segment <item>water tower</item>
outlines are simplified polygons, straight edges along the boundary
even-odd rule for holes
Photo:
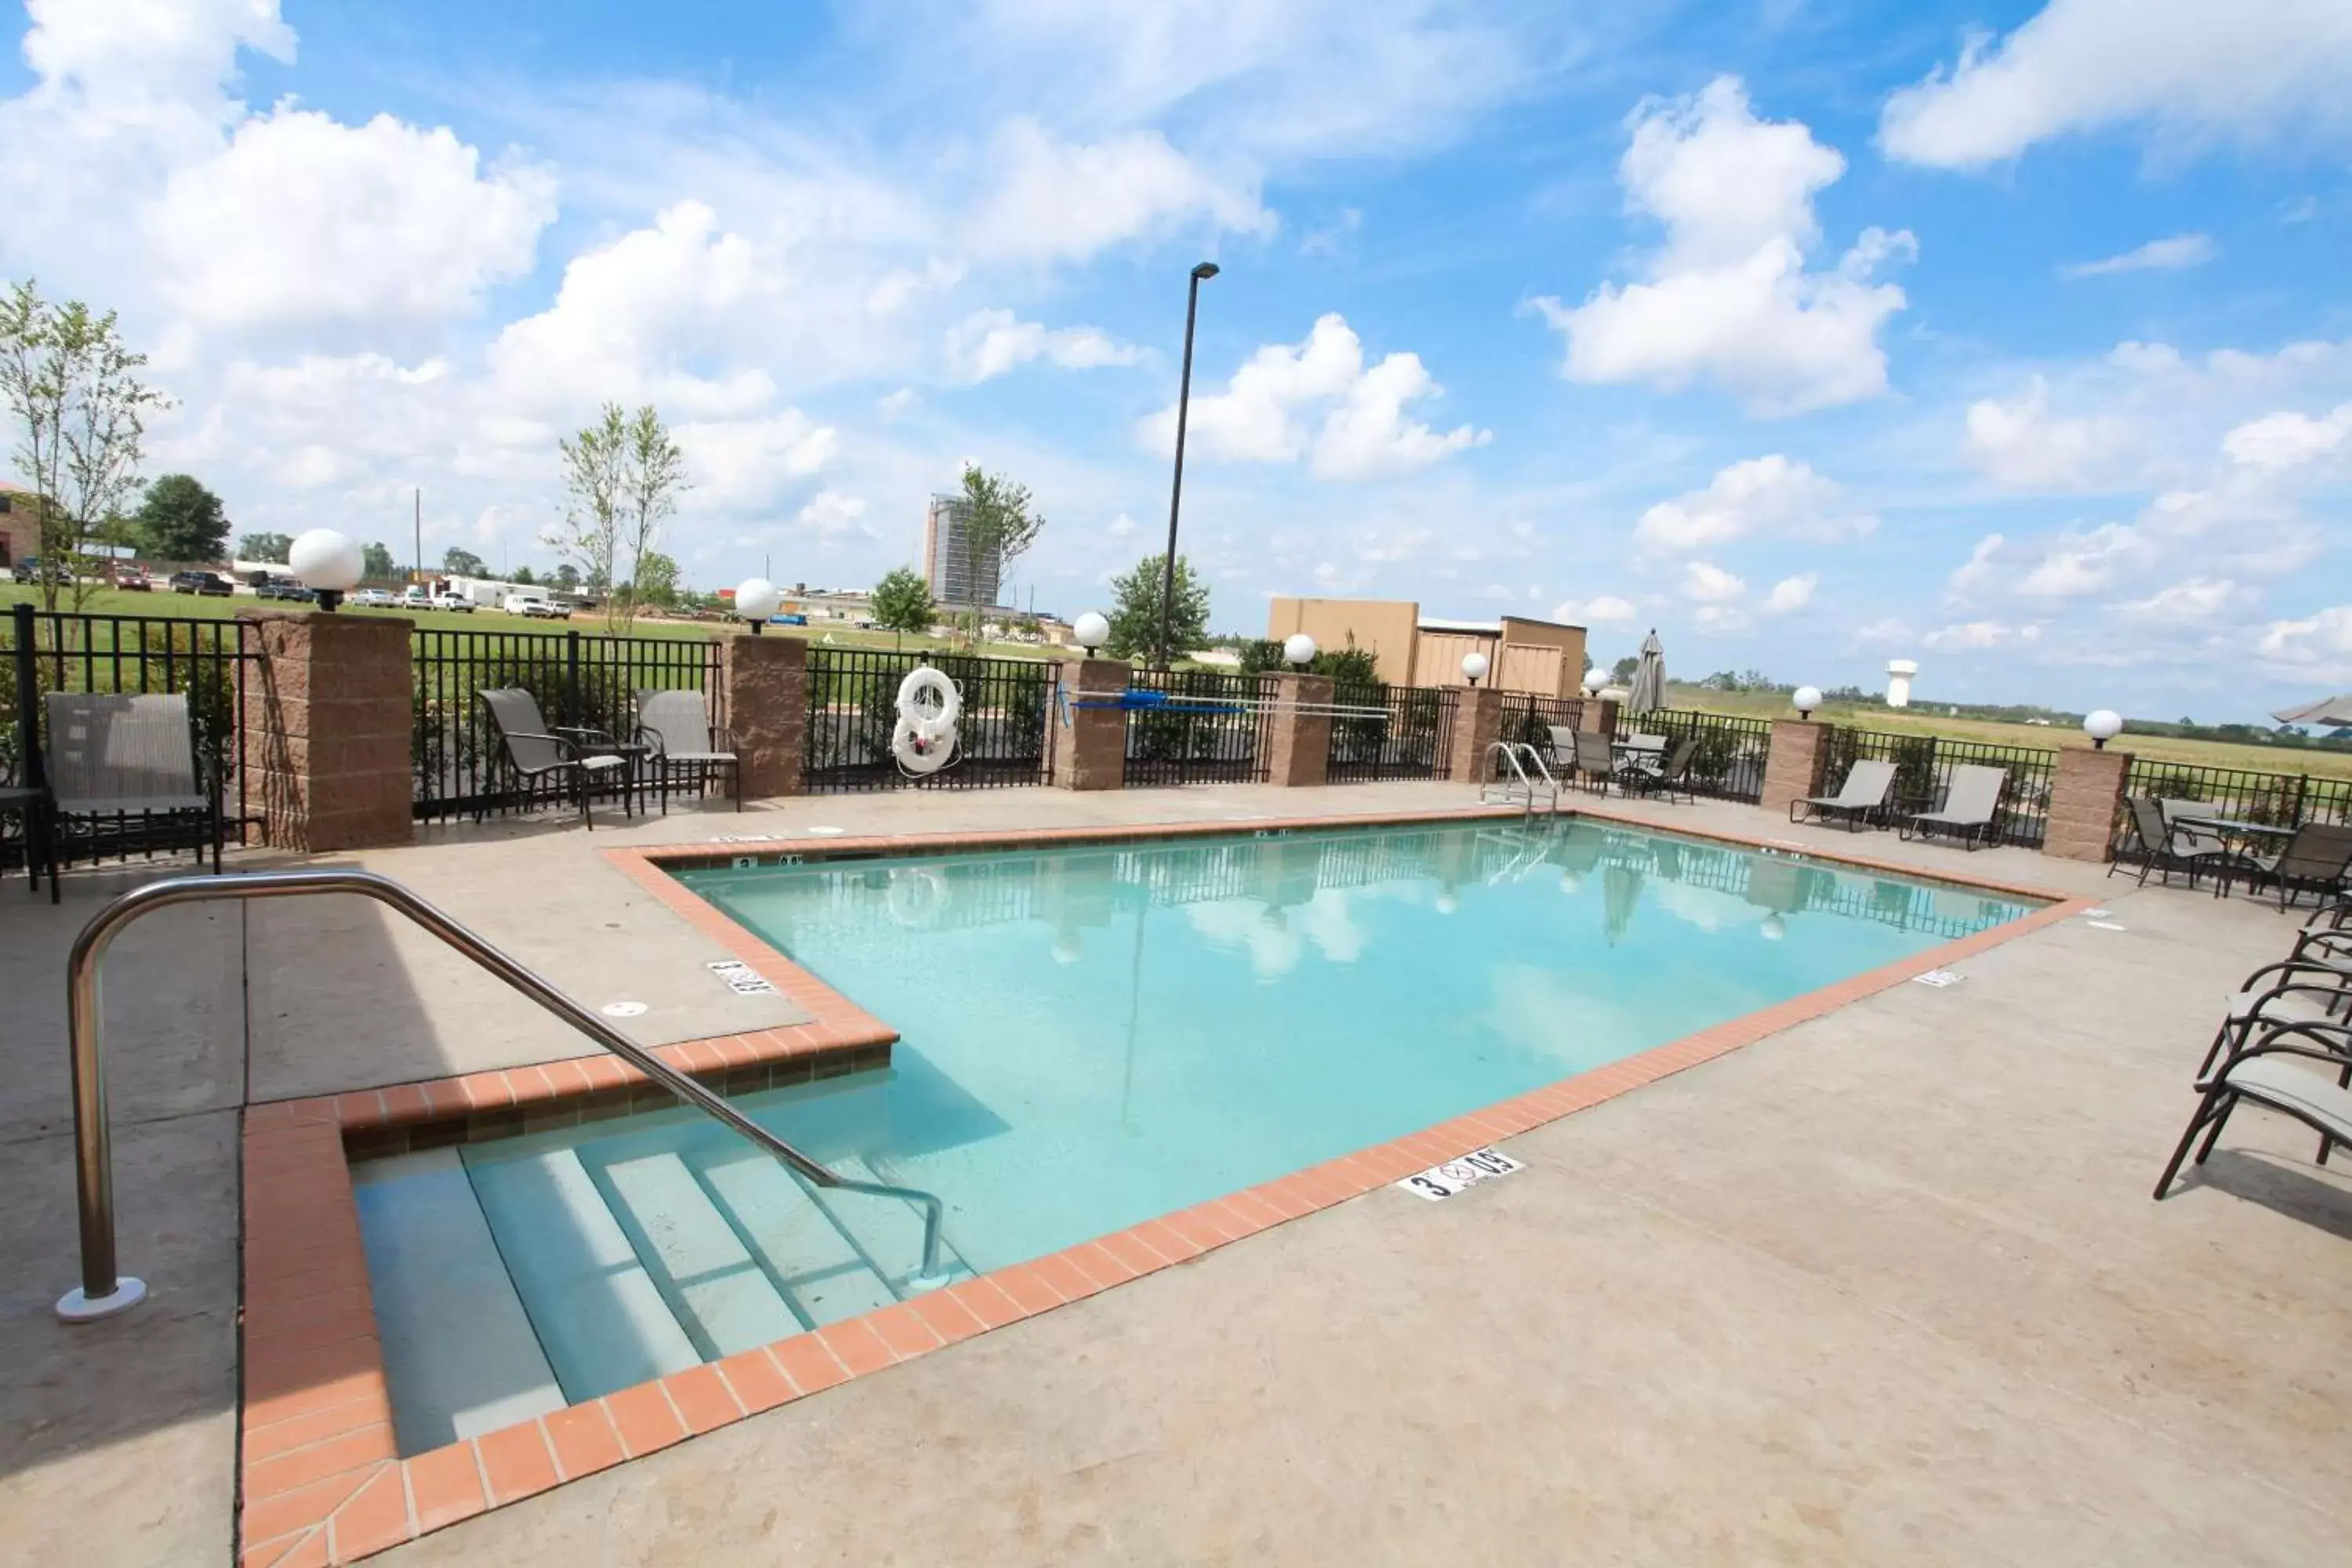
[[[1908,659],[1896,659],[1889,662],[1886,668],[1888,679],[1885,701],[1889,708],[1900,709],[1907,707],[1910,701],[1912,682],[1918,670],[1917,662]]]

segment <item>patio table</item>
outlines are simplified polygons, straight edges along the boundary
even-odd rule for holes
[[[2227,842],[2232,839],[2246,841],[2260,839],[2273,842],[2291,839],[2298,829],[2296,825],[2283,826],[2221,816],[2182,816],[2172,819],[2176,825],[2210,830]],[[2225,861],[2223,868],[2216,877],[2216,898],[2226,896],[2234,879],[2229,863]]]

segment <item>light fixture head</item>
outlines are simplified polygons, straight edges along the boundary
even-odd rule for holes
[[[1196,265],[1192,270],[1192,278],[1200,280],[1207,280],[1219,275],[1220,268],[1215,262],[1204,261]]]
[[[1291,635],[1284,644],[1284,658],[1292,666],[1303,668],[1313,661],[1318,651],[1314,638],[1307,633],[1299,632]]]
[[[2118,713],[2112,710],[2101,709],[2087,714],[2083,721],[2083,730],[2093,742],[2095,749],[2103,749],[2106,742],[2121,732],[2124,727],[2124,721]]]
[[[1792,694],[1792,704],[1800,713],[1801,717],[1809,718],[1811,711],[1821,706],[1823,696],[1818,688],[1808,685],[1801,687]]]
[[[321,608],[332,612],[343,595],[358,584],[364,571],[364,555],[359,543],[335,530],[322,528],[307,531],[292,542],[287,561],[290,574],[313,591]]]
[[[1488,658],[1484,653],[1473,652],[1465,656],[1461,662],[1461,669],[1468,683],[1473,687],[1488,674],[1491,666]]]
[[[736,614],[750,624],[755,635],[760,634],[768,619],[775,614],[782,602],[781,590],[768,579],[755,576],[743,580],[736,589],[734,605]]]
[[[1108,639],[1109,626],[1108,620],[1100,612],[1091,610],[1079,615],[1073,626],[1073,635],[1077,643],[1091,656]]]
[[[1582,679],[1582,688],[1588,695],[1595,696],[1606,687],[1610,679],[1610,672],[1596,665],[1586,671]]]

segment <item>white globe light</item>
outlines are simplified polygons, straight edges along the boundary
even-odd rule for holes
[[[1437,894],[1433,901],[1433,909],[1441,914],[1451,915],[1459,910],[1459,898],[1454,891],[1447,889]]]
[[[1087,611],[1078,616],[1073,626],[1073,634],[1079,646],[1090,651],[1099,647],[1107,642],[1109,635],[1109,626],[1106,617],[1098,612]]]
[[[289,572],[309,588],[341,594],[352,588],[363,575],[364,559],[361,544],[339,531],[324,528],[307,531],[292,542],[288,556]]]
[[[1284,644],[1284,657],[1292,665],[1304,668],[1313,660],[1317,653],[1317,646],[1312,637],[1303,631],[1290,636]]]
[[[1597,695],[1609,682],[1611,673],[1596,665],[1585,672],[1582,682],[1583,689],[1590,695]]]
[[[1465,656],[1461,662],[1461,669],[1466,679],[1474,683],[1486,676],[1490,668],[1490,662],[1487,657],[1481,653],[1474,652]]]
[[[772,583],[761,576],[744,579],[737,587],[734,603],[735,611],[740,617],[756,623],[764,623],[776,612],[782,602],[782,591]]]
[[[2089,713],[2083,721],[2083,729],[2098,748],[2122,731],[2124,725],[2121,716],[2114,710],[2102,709]]]
[[[1767,914],[1759,923],[1759,934],[1767,941],[1780,941],[1786,936],[1786,925],[1783,917],[1778,912]]]
[[[1792,704],[1803,716],[1822,704],[1822,695],[1819,689],[1811,686],[1800,687],[1792,695]]]

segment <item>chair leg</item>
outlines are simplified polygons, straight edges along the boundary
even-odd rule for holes
[[[2218,1106],[2225,1097],[2234,1103],[2235,1095],[2218,1083],[2202,1100],[2166,1166],[2153,1192],[2153,1198],[2160,1202],[2166,1195],[2189,1152],[2190,1145],[2209,1118],[2214,1117]],[[2217,1136],[2221,1121],[2226,1120],[2227,1110],[2222,1110],[2213,1124],[2213,1131]]]

